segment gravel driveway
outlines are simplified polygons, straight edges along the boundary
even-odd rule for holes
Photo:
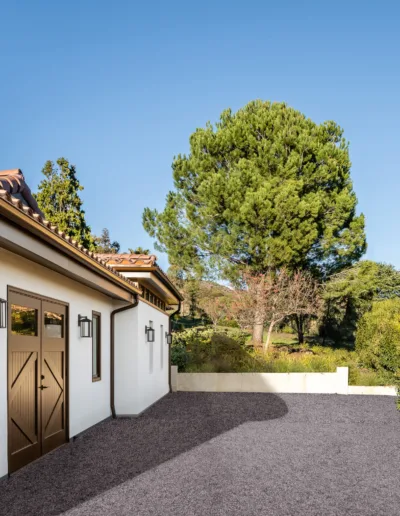
[[[394,399],[389,397],[322,395],[294,395],[211,393],[175,393],[167,396],[138,418],[107,421],[88,431],[74,442],[64,446],[14,474],[10,480],[0,481],[0,516],[55,515],[65,513],[69,516],[156,515],[169,516],[214,515],[329,516],[333,515],[394,516],[400,515],[400,413],[396,411]]]

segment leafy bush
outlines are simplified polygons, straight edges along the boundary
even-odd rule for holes
[[[185,371],[197,370],[213,372],[228,372],[243,368],[247,370],[252,370],[257,367],[257,362],[247,348],[246,343],[248,336],[246,332],[233,328],[219,328],[215,330],[209,327],[197,327],[174,334],[171,356],[172,364],[177,365],[179,371]]]
[[[176,365],[181,372],[185,370],[186,365],[188,361],[188,354],[185,346],[182,342],[178,343],[174,342],[171,348],[171,361],[172,365]]]
[[[389,378],[384,375],[382,375],[376,371],[365,369],[364,368],[350,367],[349,370],[349,385],[371,386],[375,386],[388,385],[393,383],[393,380],[390,376]]]
[[[219,322],[219,326],[224,327],[236,328],[240,328],[239,324],[238,323],[235,319],[223,319]]]
[[[296,332],[292,327],[286,324],[287,325],[284,325],[280,328],[279,329],[280,332],[287,334],[295,334]]]
[[[373,302],[371,310],[363,315],[360,320],[356,334],[356,350],[359,351],[361,359],[367,367],[371,367],[376,370],[393,374],[399,373],[400,369],[400,299],[389,299],[382,301],[377,301]]]
[[[212,338],[218,336],[225,336],[236,341],[239,345],[244,345],[248,337],[248,333],[239,329],[233,328],[217,328],[216,330],[212,327],[197,326],[199,327],[187,329],[181,332],[174,334],[173,342],[177,344],[180,343],[184,344],[189,348],[197,343],[211,343]]]
[[[400,272],[396,270],[394,266],[367,260],[363,260],[353,265],[332,276],[326,285],[324,296],[326,302],[324,317],[322,318],[321,335],[340,344],[354,345],[358,324],[363,315],[370,311],[374,302],[385,299],[396,299],[400,294]]]

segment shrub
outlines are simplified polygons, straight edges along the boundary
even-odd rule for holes
[[[362,360],[366,366],[395,374],[400,371],[400,299],[390,299],[382,301],[377,301],[373,302],[371,310],[363,315],[360,320],[356,334],[356,349],[360,354]]]
[[[179,343],[174,343],[171,347],[171,361],[172,365],[178,366],[178,371],[182,372],[185,370],[188,359],[188,355],[185,344]]]
[[[173,343],[171,351],[171,358],[172,364],[177,365],[180,371],[199,370],[213,372],[223,372],[240,370],[243,368],[250,370],[258,365],[247,348],[246,350],[246,341],[248,337],[247,333],[239,329],[229,328],[219,328],[215,330],[209,327],[197,327],[174,334]]]
[[[211,327],[204,327],[198,326],[198,327],[187,329],[179,333],[175,333],[173,341],[177,344],[180,343],[185,345],[190,348],[192,346],[197,343],[211,343],[212,338],[218,336],[224,336],[236,341],[240,345],[244,345],[248,337],[248,333],[239,329],[219,327],[215,329]]]
[[[238,323],[235,319],[223,319],[219,322],[219,326],[224,327],[236,328],[240,328],[239,324]]]
[[[177,365],[180,372],[269,372],[273,373],[300,372],[334,372],[338,366],[349,366],[349,384],[354,385],[394,385],[395,372],[381,366],[377,369],[371,366],[371,360],[367,360],[366,349],[361,346],[361,355],[357,352],[341,348],[335,349],[326,346],[307,344],[300,345],[287,343],[284,347],[274,345],[270,352],[266,354],[247,345],[248,335],[244,330],[226,328],[196,327],[174,334],[171,356],[172,364]],[[400,387],[400,369],[397,376]]]
[[[279,331],[283,333],[291,334],[295,334],[296,332],[292,327],[286,324],[279,328]]]

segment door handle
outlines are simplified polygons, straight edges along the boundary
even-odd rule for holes
[[[42,386],[38,387],[41,391],[42,390],[48,388],[48,386],[46,386],[40,385]]]

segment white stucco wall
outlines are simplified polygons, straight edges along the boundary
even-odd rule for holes
[[[7,329],[0,329],[0,478],[8,473],[7,444],[7,394]],[[4,278],[4,274],[2,258],[0,253],[0,298],[7,299],[7,287]]]
[[[48,269],[0,248],[0,297],[7,298],[7,285],[11,286],[69,303],[69,437],[73,436],[110,416],[110,368],[109,364],[110,342],[110,314],[114,307],[112,299]],[[7,455],[7,330],[0,330],[0,477],[8,473]],[[79,338],[78,313],[91,317],[93,310],[101,313],[102,336],[101,351],[101,381],[92,382],[92,339]]]
[[[116,415],[130,415],[134,414],[136,403],[136,399],[138,388],[138,347],[137,343],[138,327],[138,306],[115,315],[115,346],[114,350],[115,362],[115,375],[114,384],[115,392],[114,396]]]
[[[140,301],[138,307],[138,362],[139,366],[138,371],[138,388],[136,402],[136,413],[140,413],[163,396],[168,393],[169,389],[168,378],[168,347],[165,336],[165,332],[168,332],[168,326],[169,320],[168,316],[144,302]],[[151,320],[155,331],[155,343],[146,342],[145,327]],[[161,334],[161,325],[163,329]]]
[[[125,416],[137,415],[163,396],[169,392],[168,375],[168,347],[164,333],[168,331],[168,316],[142,301],[139,301],[139,305],[133,309],[115,315],[115,406],[117,415]],[[155,331],[155,343],[146,342],[145,325],[149,326],[151,320]],[[161,335],[161,325],[163,329]]]

